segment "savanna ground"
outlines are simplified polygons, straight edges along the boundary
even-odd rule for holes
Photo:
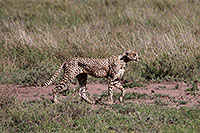
[[[200,83],[199,85],[200,76],[200,1],[194,0],[136,0],[132,1],[116,0],[56,0],[52,1],[48,0],[0,0],[0,93],[0,132],[200,132]],[[90,105],[79,99],[77,92],[77,85],[72,85],[69,92],[63,92],[60,104],[54,104],[50,101],[51,89],[55,86],[43,87],[37,87],[49,78],[62,62],[72,57],[84,57],[101,58],[122,53],[127,50],[137,51],[143,60],[128,64],[126,72],[122,79],[123,84],[127,91],[124,101],[117,105],[107,105],[100,103],[94,105]],[[91,99],[97,99],[102,98],[103,102],[107,100],[106,83],[105,79],[96,79],[89,76],[88,94]],[[119,91],[115,90],[115,101],[119,96]],[[58,83],[57,79],[54,83]]]

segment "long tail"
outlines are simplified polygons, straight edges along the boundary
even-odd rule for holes
[[[66,64],[67,63],[63,63],[58,69],[55,73],[49,80],[42,84],[42,86],[47,86],[51,84],[56,78],[60,73],[62,69],[63,69]]]

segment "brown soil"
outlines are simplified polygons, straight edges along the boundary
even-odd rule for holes
[[[200,104],[200,91],[184,91],[188,88],[191,88],[192,86],[191,84],[187,84],[183,82],[175,82],[171,83],[149,83],[145,84],[145,87],[126,88],[126,93],[138,93],[142,94],[144,93],[148,95],[150,97],[146,98],[132,99],[126,100],[123,102],[133,102],[137,104],[157,104],[161,106],[172,107],[178,108],[184,106],[192,107],[193,106],[199,106]],[[6,92],[7,96],[16,96],[16,99],[20,101],[25,101],[38,100],[42,97],[46,97],[50,98],[49,94],[50,94],[54,86],[44,87],[39,87],[15,85],[0,85],[0,91],[2,92]],[[97,95],[101,95],[103,91],[107,91],[107,85],[105,84],[101,84],[97,83],[91,84],[91,83],[87,85],[87,91],[90,95],[90,96],[94,98],[96,94]],[[77,88],[77,85],[72,85],[71,84],[70,89]],[[114,92],[121,92],[117,89],[114,89]],[[200,84],[198,82],[198,88],[200,88]]]

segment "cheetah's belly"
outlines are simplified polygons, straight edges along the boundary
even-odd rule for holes
[[[107,76],[107,71],[103,69],[100,69],[100,70],[88,73],[89,75],[99,78],[103,78]]]

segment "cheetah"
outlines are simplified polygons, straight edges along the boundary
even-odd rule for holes
[[[108,91],[109,97],[108,101],[109,105],[114,103],[113,98],[113,88],[115,87],[121,90],[121,94],[119,98],[119,102],[121,102],[122,101],[125,94],[125,91],[119,80],[123,75],[125,71],[126,65],[128,62],[133,61],[137,61],[141,58],[137,55],[137,53],[132,51],[128,51],[118,56],[112,56],[108,58],[73,58],[68,61],[63,63],[49,80],[43,84],[43,86],[47,86],[51,84],[63,69],[64,71],[63,76],[61,81],[52,91],[53,97],[53,101],[54,103],[58,103],[57,97],[58,93],[62,91],[66,85],[73,81],[74,78],[77,78],[79,85],[79,95],[82,99],[91,104],[94,104],[95,102],[90,100],[86,95],[86,86],[87,78],[88,74],[94,77],[99,78],[107,78],[108,82]]]

